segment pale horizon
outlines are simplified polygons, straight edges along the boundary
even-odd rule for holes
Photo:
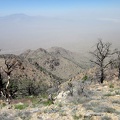
[[[37,1],[31,0],[17,0],[19,1],[13,0],[7,0],[5,1],[0,1],[0,47],[3,52],[14,53],[26,50],[27,49],[35,49],[42,48],[47,49],[55,46],[62,47],[69,50],[77,52],[86,52],[99,40],[97,39],[102,37],[103,41],[111,42],[114,47],[120,48],[118,42],[119,44],[120,36],[120,0],[97,0],[99,1],[91,0],[92,1],[86,0],[85,1],[79,0],[52,0],[40,0],[42,1],[36,0]]]

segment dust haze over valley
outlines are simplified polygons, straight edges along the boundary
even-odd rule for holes
[[[72,7],[72,1],[68,2],[68,5],[66,1],[65,2],[66,7],[65,9],[62,5],[61,6],[62,2],[58,8],[53,8],[56,6],[52,5],[45,9],[46,8],[39,8],[38,12],[35,8],[34,8],[29,11],[25,11],[19,8],[19,6],[17,10],[13,12],[11,7],[7,9],[11,9],[10,10],[2,13],[3,12],[0,12],[0,48],[4,50],[2,51],[5,53],[19,53],[24,51],[27,49],[32,49],[43,48],[47,49],[55,46],[62,47],[69,50],[76,52],[81,52],[79,53],[88,52],[90,48],[91,50],[92,45],[95,44],[99,37],[103,39],[103,41],[108,41],[113,43],[114,47],[119,47],[118,43],[120,38],[120,33],[119,35],[120,27],[120,19],[119,14],[120,14],[118,6],[115,7],[115,5],[111,6],[112,2],[105,3],[105,5],[109,5],[112,7],[105,7],[101,1],[101,3],[93,2],[93,4],[92,4],[81,2],[76,1]],[[41,4],[39,2],[38,4],[42,5],[46,5],[42,1]],[[53,4],[53,1],[48,3],[46,6],[48,6],[49,3]],[[28,5],[28,9],[33,6]],[[1,11],[3,10],[5,9],[1,7]],[[18,6],[19,2],[15,4]],[[54,4],[58,5],[56,1]],[[27,10],[27,5],[26,8]]]
[[[72,51],[79,52],[87,52],[96,41],[100,38],[104,39],[106,41],[114,42],[115,47],[118,47],[117,44],[120,38],[120,33],[119,35],[120,28],[120,24],[118,21],[117,23],[112,21],[103,21],[91,19],[86,21],[86,19],[80,19],[80,20],[76,18],[75,20],[63,18],[52,17],[34,16],[30,16],[23,14],[15,14],[13,15],[6,16],[4,17],[0,17],[0,46],[3,51],[9,52],[10,50],[13,54],[15,50],[16,51],[20,52],[27,49],[36,49],[41,47],[44,48],[49,48],[55,46],[63,47]]]

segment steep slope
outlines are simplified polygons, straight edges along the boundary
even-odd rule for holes
[[[5,69],[6,69],[5,66],[6,68],[5,63],[5,59],[11,59],[15,58],[15,59],[20,61],[22,64],[24,68],[25,69],[20,70],[22,69],[17,69],[17,68],[13,70],[13,72],[11,74],[11,79],[25,81],[29,80],[30,81],[34,81],[40,83],[41,87],[43,84],[47,89],[50,88],[55,85],[60,84],[58,83],[62,82],[62,79],[61,79],[49,72],[47,70],[36,64],[34,64],[30,62],[26,59],[24,59],[19,56],[8,54],[4,55],[0,55],[0,66],[1,66]],[[3,72],[4,75],[2,76],[5,76],[5,73]]]
[[[79,53],[73,52],[72,52],[61,47],[52,47],[46,51],[50,52],[49,53],[55,56],[60,56],[71,61],[75,64],[76,64],[82,68],[83,68],[83,69],[88,67],[88,63],[87,65],[88,59],[84,56],[82,56],[84,55]]]
[[[1,119],[11,120],[15,119],[24,119],[37,120],[41,119],[45,120],[49,119],[60,120],[120,120],[120,99],[119,101],[120,95],[120,80],[115,80],[115,76],[112,76],[112,80],[107,82],[102,83],[104,84],[93,83],[95,82],[89,83],[81,79],[80,76],[78,79],[74,79],[71,83],[73,88],[73,94],[71,97],[70,90],[71,90],[68,85],[69,85],[70,81],[66,81],[66,90],[64,89],[60,90],[57,96],[54,97],[55,101],[54,100],[54,104],[49,104],[47,98],[41,99],[41,97],[37,97],[35,102],[34,103],[33,98],[24,99],[20,99],[12,103],[12,106],[3,106],[1,107],[0,118]],[[19,110],[20,108],[15,107],[20,105],[23,106],[27,105],[26,107],[21,110]],[[92,72],[92,68],[90,71],[88,69],[88,73]],[[1,101],[0,101],[2,105],[5,102]],[[65,86],[64,83],[59,86]],[[82,84],[83,85],[85,86],[83,88]],[[94,73],[94,68],[93,71]]]
[[[47,50],[40,48],[36,50],[28,50],[21,54],[20,56],[26,59],[27,59],[33,63],[37,62],[38,64],[50,72],[59,77],[63,79],[67,79],[72,77],[76,75],[83,70],[83,69],[79,63],[75,61],[79,61],[80,59],[80,57],[77,58],[77,54],[76,54],[61,48],[57,48],[57,46],[54,50],[53,48],[48,50]]]

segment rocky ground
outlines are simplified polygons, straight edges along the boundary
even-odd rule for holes
[[[80,90],[78,95],[78,91],[76,87],[73,87],[73,96],[69,95],[70,90],[62,91],[55,97],[54,105],[44,97],[40,97],[40,96],[36,98],[31,97],[24,100],[19,100],[15,102],[15,100],[11,105],[7,105],[2,101],[1,100],[0,120],[120,120],[120,80],[115,80],[117,81],[104,82],[104,84],[92,83],[87,86],[87,89],[81,95]]]

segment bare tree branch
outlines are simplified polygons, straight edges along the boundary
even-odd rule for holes
[[[98,65],[99,67],[100,65],[100,63],[95,62],[97,61],[89,60],[92,62]]]
[[[90,52],[90,54],[91,54],[97,59],[95,61],[91,60],[89,60],[99,66],[100,70],[100,76],[101,74],[100,80],[102,84],[104,79],[105,78],[104,75],[104,70],[110,63],[111,62],[106,63],[105,61],[106,59],[110,54],[110,48],[111,44],[109,42],[105,43],[103,43],[101,39],[100,39],[96,45],[96,48],[94,52]]]

